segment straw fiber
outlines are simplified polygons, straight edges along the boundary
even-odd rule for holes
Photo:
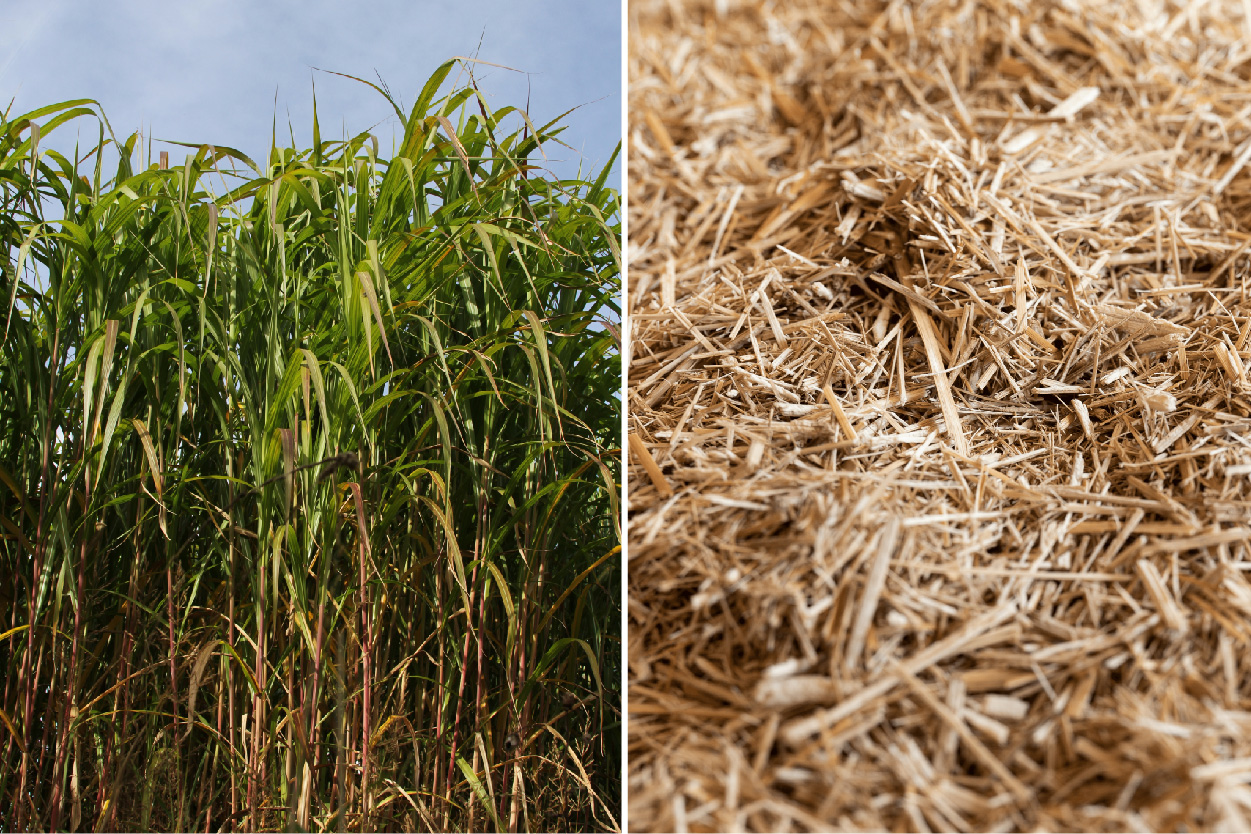
[[[1247,275],[1251,268],[1251,6],[1236,2],[827,2],[646,2],[630,4],[629,334],[630,818],[634,830],[1251,830],[1251,346]]]

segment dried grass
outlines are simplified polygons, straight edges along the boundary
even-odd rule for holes
[[[1251,269],[1251,3],[1055,2],[660,2],[631,3],[629,313],[630,821],[635,830],[1246,830],[1251,828],[1251,426],[1248,273]]]

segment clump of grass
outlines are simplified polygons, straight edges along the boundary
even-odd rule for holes
[[[272,148],[264,166],[227,147],[194,146],[181,165],[143,164],[137,136],[117,142],[93,101],[71,101],[0,121],[0,482],[0,793],[6,808],[0,830],[617,829],[620,806],[619,468],[619,203],[604,171],[593,181],[554,179],[532,163],[562,130],[557,123],[507,132],[511,108],[492,113],[472,85],[440,97],[454,61],[436,71],[409,114],[396,107],[405,135],[388,160],[368,133],[332,143],[314,126],[312,149]],[[72,159],[46,148],[46,136],[68,121],[98,118],[98,145]],[[120,157],[111,180],[102,169],[110,148]]]

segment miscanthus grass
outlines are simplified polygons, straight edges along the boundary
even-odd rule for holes
[[[433,75],[410,113],[396,106],[404,137],[388,160],[369,134],[327,142],[314,126],[312,149],[273,148],[263,166],[227,147],[188,146],[184,162],[148,164],[138,139],[116,140],[93,101],[69,101],[0,123],[0,830],[580,830],[620,827],[619,471],[619,203],[604,181],[556,180],[538,165],[561,129],[490,110],[472,85],[441,96],[452,62]],[[65,125],[88,126],[99,142],[70,158],[47,148],[48,134]],[[121,158],[110,179],[103,159]]]

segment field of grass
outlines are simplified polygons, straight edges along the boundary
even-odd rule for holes
[[[394,105],[405,135],[387,160],[370,134],[329,142],[315,128],[311,149],[273,148],[262,165],[229,147],[188,146],[185,161],[155,160],[136,136],[117,140],[94,101],[66,102],[0,121],[0,775],[0,830],[600,830],[620,827],[620,701],[619,196],[605,180],[557,180],[540,168],[561,127],[534,125],[509,108],[492,113],[472,85],[443,94],[453,61],[432,76],[410,113]],[[66,125],[99,139],[72,159],[47,148],[49,133]]]

